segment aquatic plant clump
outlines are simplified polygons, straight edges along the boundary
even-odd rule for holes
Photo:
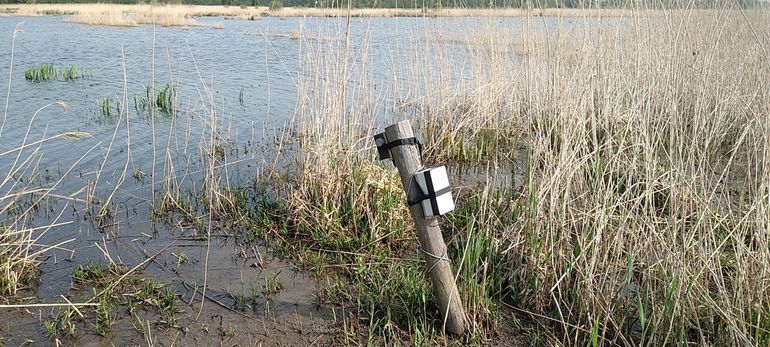
[[[160,89],[155,97],[155,101],[154,105],[162,112],[168,114],[172,114],[174,107],[174,103],[176,95],[176,90],[169,84],[167,84]]]
[[[36,82],[41,82],[55,80],[60,76],[66,81],[73,81],[85,77],[83,70],[77,65],[65,66],[57,69],[54,64],[43,64],[38,66],[29,66],[25,68],[24,74],[27,81]]]
[[[166,84],[162,87],[158,87],[153,84],[145,86],[143,93],[134,93],[134,104],[137,112],[145,114],[154,110],[156,110],[166,115],[174,115],[176,99],[176,89],[170,84]]]
[[[62,76],[65,81],[72,81],[80,78],[83,77],[82,73],[80,69],[77,65],[70,65],[72,66],[62,68],[60,72]]]
[[[24,74],[26,80],[36,82],[40,82],[52,80],[56,79],[58,75],[58,70],[51,64],[43,64],[39,66],[31,66],[26,68]]]
[[[98,105],[102,116],[107,117],[111,115],[111,105],[112,95],[108,95],[104,97],[97,101],[97,105]]]

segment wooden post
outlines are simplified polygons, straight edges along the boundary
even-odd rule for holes
[[[436,217],[425,217],[421,205],[410,206],[411,213],[416,225],[421,249],[438,302],[446,329],[453,334],[460,335],[464,333],[466,324],[464,309],[456,285],[449,260],[445,258],[447,249]],[[419,186],[411,183],[413,174],[422,168],[422,163],[420,151],[416,145],[402,145],[390,148],[390,155],[400,174],[401,179],[409,201],[420,198]],[[413,138],[414,134],[409,121],[405,120],[385,128],[385,138],[389,142],[401,139]]]

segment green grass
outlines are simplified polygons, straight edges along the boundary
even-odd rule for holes
[[[25,68],[24,76],[27,81],[38,82],[48,81],[56,79],[58,75],[57,69],[51,64],[42,64],[38,66],[30,66]]]
[[[62,76],[65,81],[73,81],[83,77],[83,76],[82,72],[78,65],[72,65],[67,67],[63,67],[60,71],[60,72]]]
[[[100,264],[95,264],[89,261],[88,263],[79,266],[72,272],[71,277],[75,284],[91,283],[106,284],[112,277],[120,272],[119,268],[113,266],[109,267],[105,267]]]
[[[163,114],[170,116],[174,114],[176,98],[176,89],[170,84],[166,84],[161,87],[159,87],[153,84],[148,84],[142,93],[134,93],[134,100],[135,108],[138,113],[146,114],[153,111],[151,110],[156,110]]]
[[[46,332],[51,340],[58,340],[64,338],[74,338],[78,329],[75,322],[77,312],[72,308],[57,309],[52,320],[44,321],[43,324]]]
[[[24,71],[25,79],[32,82],[40,82],[56,80],[60,75],[64,81],[74,81],[85,77],[86,75],[81,67],[77,65],[64,66],[60,68],[56,68],[53,64],[43,64],[39,65],[27,66]]]
[[[97,101],[97,106],[99,107],[101,116],[104,117],[109,117],[112,113],[112,105],[111,107],[112,99],[112,95],[107,95]]]
[[[104,336],[109,332],[111,327],[114,323],[116,318],[116,314],[114,311],[113,305],[110,301],[110,295],[106,293],[102,295],[96,308],[95,316],[94,331],[98,334]]]
[[[136,319],[138,309],[154,311],[159,317],[153,323],[162,328],[177,327],[177,295],[175,291],[166,285],[158,282],[151,278],[142,278],[134,273],[128,273],[125,267],[112,264],[105,265],[89,262],[75,268],[71,275],[76,290],[91,293],[97,305],[79,308],[84,317],[76,317],[72,308],[61,309],[57,310],[52,319],[42,322],[47,333],[52,340],[77,339],[76,331],[91,332],[103,336],[109,334],[117,319],[122,307],[126,307],[131,318]],[[122,278],[121,283],[116,283],[118,278]]]
[[[426,149],[425,157],[436,163],[479,163],[506,159],[512,157],[518,149],[521,135],[507,126],[500,125],[500,128],[490,128],[470,131],[461,129],[450,129],[453,125],[449,123],[440,123],[440,129],[435,126],[422,129],[426,141],[425,145]]]
[[[458,278],[458,288],[470,322],[474,326],[471,330],[481,330],[484,337],[494,336],[494,330],[499,324],[501,302],[511,300],[517,291],[508,279],[510,265],[505,255],[504,241],[507,229],[516,223],[515,216],[517,216],[516,205],[510,205],[513,195],[504,189],[486,195],[481,189],[459,202],[458,207],[446,217],[445,230],[449,240],[449,254],[452,259],[456,259],[454,270]]]
[[[172,114],[174,108],[174,104],[176,96],[176,92],[174,88],[169,84],[167,84],[160,89],[155,97],[155,101],[154,105],[162,112],[168,114]]]

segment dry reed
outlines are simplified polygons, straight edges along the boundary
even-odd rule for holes
[[[0,214],[7,218],[0,226],[0,296],[7,298],[14,296],[18,291],[28,288],[37,276],[37,264],[41,255],[52,249],[61,249],[64,245],[73,241],[73,238],[50,245],[41,244],[40,239],[51,230],[70,222],[58,222],[67,207],[66,203],[61,212],[48,223],[41,225],[30,225],[31,215],[35,214],[39,204],[49,197],[56,196],[57,188],[80,160],[72,164],[59,179],[44,185],[36,184],[32,178],[38,175],[39,163],[43,155],[41,149],[43,144],[56,141],[70,141],[91,137],[89,133],[79,131],[67,132],[32,141],[29,132],[37,116],[44,110],[53,106],[67,107],[64,103],[59,102],[40,107],[30,119],[27,134],[16,143],[7,141],[8,147],[0,148],[0,160],[7,160],[10,164],[4,176],[0,176]]]
[[[373,120],[386,99],[398,101],[395,118],[412,118],[419,123],[429,157],[450,160],[481,133],[498,139],[487,160],[525,168],[524,187],[502,192],[487,184],[481,191],[504,196],[509,200],[503,212],[516,223],[484,226],[495,231],[496,242],[503,242],[509,266],[507,301],[519,311],[546,318],[542,332],[565,344],[636,344],[694,343],[707,345],[766,344],[770,341],[770,252],[768,248],[770,149],[766,140],[770,118],[770,67],[767,63],[770,29],[767,10],[748,11],[726,7],[707,11],[662,11],[651,17],[641,12],[613,22],[590,16],[570,25],[566,19],[553,28],[541,18],[526,17],[518,33],[492,24],[480,31],[462,34],[473,64],[457,67],[449,50],[428,33],[421,51],[406,68],[397,69],[395,86],[385,94],[374,93],[367,59],[352,59],[344,40],[336,40],[335,47],[308,48],[308,62],[300,90],[301,148],[299,187],[290,199],[304,214],[322,217],[328,208],[352,202],[375,224],[378,207],[356,202],[374,193],[354,182],[380,182],[387,168],[368,169],[372,159],[371,138],[376,126]],[[520,136],[525,151],[524,162],[516,162],[514,143],[501,140]],[[365,39],[355,57],[365,57],[368,43]],[[388,233],[387,224],[379,223],[379,235]],[[472,76],[461,81],[445,77],[456,75]],[[325,220],[309,218],[308,223],[321,223]]]
[[[170,6],[134,5],[136,6],[100,4],[91,4],[86,6],[68,5],[63,5],[59,8],[46,9],[43,13],[52,13],[50,12],[73,14],[66,20],[76,23],[94,25],[125,26],[134,26],[142,24],[151,24],[163,26],[195,26],[196,23],[192,16],[184,11],[179,9],[180,5]],[[39,9],[29,9],[28,11],[32,13],[38,13]]]

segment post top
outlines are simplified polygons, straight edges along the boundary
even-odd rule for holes
[[[414,137],[414,133],[412,129],[411,124],[409,120],[403,120],[396,123],[385,128],[385,133],[389,141],[393,141],[395,140]]]

